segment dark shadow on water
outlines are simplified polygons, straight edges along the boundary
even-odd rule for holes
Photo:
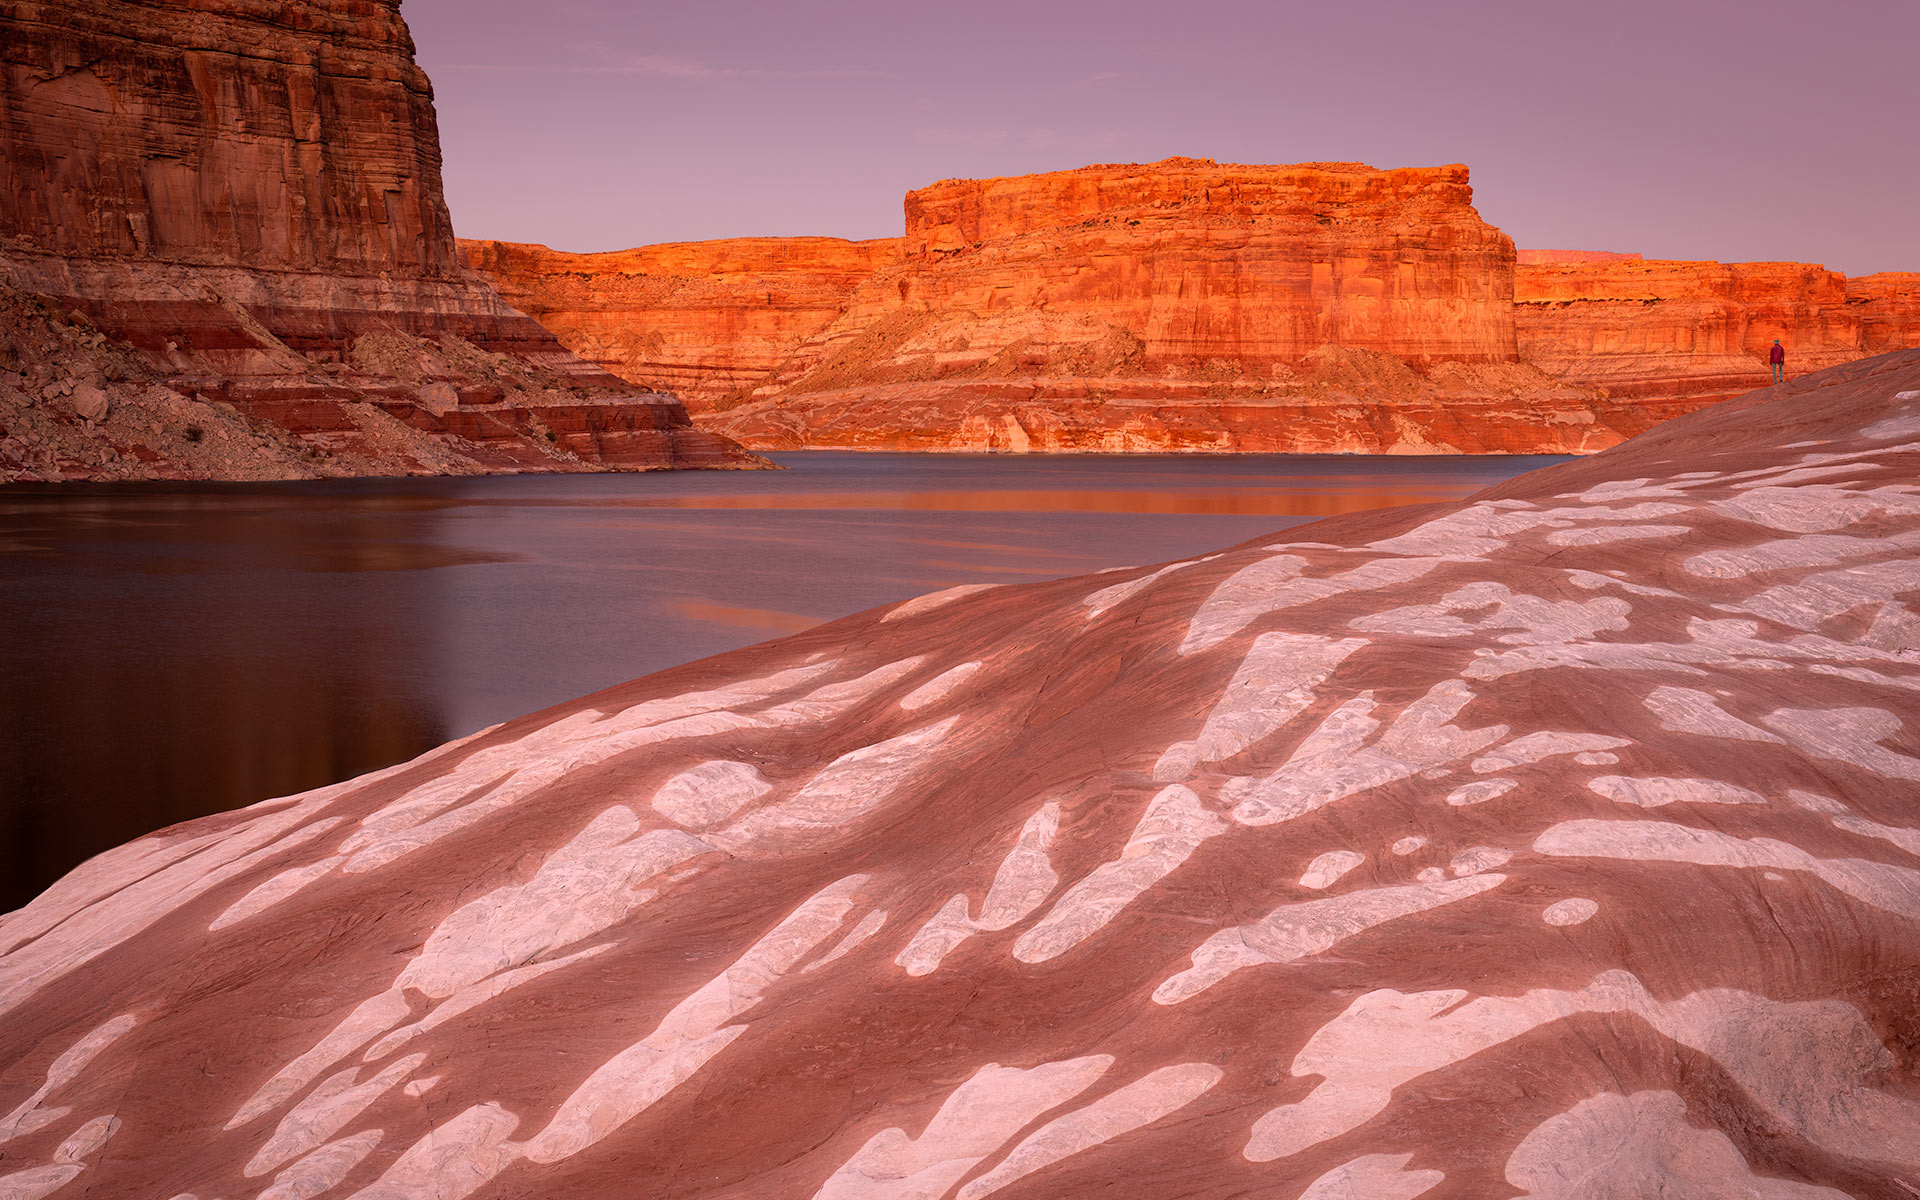
[[[1553,459],[1122,456],[925,456],[815,453],[777,456],[790,471],[216,485],[174,484],[0,487],[0,789],[0,912],[18,907],[88,855],[181,820],[323,785],[411,757],[450,737],[641,675],[955,583],[1015,583],[1194,555],[1336,512],[1457,498]]]

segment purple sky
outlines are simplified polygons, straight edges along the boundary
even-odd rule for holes
[[[1650,257],[1815,261],[1849,273],[1920,268],[1920,91],[1913,70],[1920,0],[1379,1],[1134,3],[677,0],[404,0],[421,61],[435,81],[450,203],[458,233],[587,250],[751,234],[873,237],[899,234],[903,192],[943,178],[1016,174],[1183,154],[1256,164],[1351,159],[1383,167],[1468,163],[1480,212],[1526,247],[1638,250]]]

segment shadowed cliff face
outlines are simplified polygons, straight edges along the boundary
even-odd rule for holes
[[[1808,264],[1657,263],[1600,251],[1520,251],[1476,214],[1465,168],[1379,171],[1352,163],[1267,167],[1174,159],[1004,179],[947,181],[908,194],[900,243],[755,238],[580,256],[507,243],[463,242],[467,256],[578,351],[631,380],[679,389],[703,425],[764,448],[1445,452],[1591,452],[1769,379],[1763,352],[1774,335],[1786,338],[1793,374],[1920,343],[1920,307],[1910,275],[1846,279]]]
[[[230,404],[268,441],[293,437],[350,473],[387,470],[379,452],[360,452],[352,405],[372,406],[423,436],[411,456],[419,470],[436,454],[470,460],[481,469],[581,469],[603,466],[742,465],[753,461],[723,440],[693,430],[670,397],[637,396],[624,415],[606,407],[599,424],[645,431],[610,454],[575,446],[570,461],[540,451],[541,422],[525,410],[550,405],[577,408],[635,396],[636,389],[573,355],[459,263],[441,187],[438,136],[430,89],[394,0],[167,0],[88,0],[75,4],[11,3],[0,7],[0,288],[38,298],[138,353],[147,370],[182,396]],[[20,412],[53,398],[44,389],[103,384],[97,362],[43,378],[0,360],[0,411],[13,438],[64,463],[50,477],[98,474],[89,427],[52,437]],[[381,363],[373,349],[396,338],[446,343],[513,361],[485,370],[462,369],[431,349]],[[189,453],[165,460],[173,474],[221,476],[222,463]],[[478,442],[529,442],[508,456],[468,453]],[[0,477],[39,470],[0,461]],[[0,339],[35,338],[11,321]],[[514,366],[539,377],[501,384]],[[448,420],[455,407],[489,410]]]
[[[1467,502],[1343,516],[1190,560],[1031,585],[952,588],[641,680],[494,728],[386,772],[157,833],[96,858],[0,924],[0,1130],[8,1191],[383,1199],[549,1195],[929,1200],[1158,1195],[1882,1198],[1920,1188],[1920,838],[1908,798],[1920,773],[1920,569],[1920,351],[1846,365],[1685,418],[1608,453],[1514,479]]]

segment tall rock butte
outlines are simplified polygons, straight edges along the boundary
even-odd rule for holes
[[[396,470],[580,470],[608,467],[755,465],[756,458],[691,424],[673,397],[642,392],[572,354],[459,262],[442,190],[433,97],[395,0],[208,0],[0,3],[0,422],[0,478],[188,474],[384,473]]]
[[[1645,263],[1638,256],[1586,251],[1519,251],[1474,211],[1465,168],[1382,171],[1351,163],[1269,167],[1174,159],[1015,178],[944,182],[906,196],[904,238],[855,243],[821,239],[742,239],[583,255],[499,242],[462,242],[466,257],[576,350],[629,379],[677,389],[701,423],[755,446],[956,449],[1578,452],[1604,448],[1671,416],[1768,382],[1759,339],[1786,336],[1798,372],[1920,342],[1916,276],[1843,277],[1801,264]]]
[[[161,831],[95,858],[0,923],[0,1195],[347,1200],[688,1197],[710,1200],[1032,1200],[1151,1197],[1898,1200],[1920,1188],[1920,612],[1920,350],[1850,364],[1674,421],[1622,448],[1512,480],[1467,502],[1342,516],[1190,560],[1030,585],[950,589],[648,678],[499,726],[382,773]]]

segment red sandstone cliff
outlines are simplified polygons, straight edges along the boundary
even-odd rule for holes
[[[1845,291],[1846,303],[1855,311],[1860,325],[1862,349],[1869,353],[1881,353],[1920,345],[1920,272],[1886,272],[1848,279]]]
[[[231,406],[244,426],[267,440],[290,438],[344,470],[391,468],[358,450],[364,431],[345,405],[369,405],[417,434],[413,469],[429,470],[434,445],[476,469],[590,469],[595,466],[742,465],[752,461],[723,439],[695,430],[671,397],[644,395],[576,357],[459,263],[441,190],[438,138],[429,82],[416,65],[397,0],[87,0],[59,3],[0,2],[0,285],[49,303],[63,324],[74,314],[182,396]],[[107,461],[83,452],[95,429],[42,406],[82,385],[135,404],[139,398],[67,346],[63,374],[0,373],[0,402],[13,452],[0,448],[0,473],[58,477],[96,473]],[[130,460],[129,472],[219,473],[190,454]],[[49,421],[65,427],[51,466],[43,462]],[[394,362],[395,337],[432,343]],[[475,355],[510,359],[477,371],[459,365]],[[37,326],[6,336],[38,345]]]
[[[1795,375],[1864,356],[1860,307],[1849,303],[1847,279],[1840,274],[1809,264],[1629,260],[1522,263],[1516,273],[1516,332],[1522,358],[1577,386],[1601,389],[1618,399],[1684,399],[1700,404],[1769,383],[1766,351],[1776,337],[1788,348],[1789,364]]]
[[[626,367],[609,345],[665,345],[677,362],[709,362],[701,422],[758,447],[821,446],[916,449],[1468,451],[1589,450],[1614,443],[1667,414],[1596,412],[1583,394],[1516,364],[1511,311],[1512,243],[1475,213],[1464,167],[1381,171],[1353,163],[1266,167],[1175,159],[1007,179],[944,182],[909,194],[897,257],[877,242],[852,271],[781,263],[777,238],[658,249],[673,268],[650,268],[645,251],[574,257],[467,242],[472,261],[559,331],[569,345],[634,378],[660,379],[660,366]],[[772,280],[807,296],[803,323],[763,313]],[[703,259],[738,263],[663,286],[660,276],[700,268]],[[801,338],[768,335],[818,325]]]
[[[853,288],[899,257],[901,239],[854,242],[828,238],[743,238],[709,242],[664,244],[611,253],[569,254],[541,246],[493,241],[462,241],[463,259],[490,279],[508,301],[537,319],[575,353],[632,382],[676,394],[696,414],[744,387],[759,383],[801,344],[839,317]]]
[[[1385,172],[1350,164],[1255,167],[1176,159],[1006,179],[943,182],[907,196],[904,240],[746,239],[581,256],[497,243],[463,243],[472,261],[573,348],[633,381],[686,389],[704,425],[761,448],[1450,452],[1585,452],[1611,445],[1669,417],[1768,381],[1765,346],[1783,336],[1793,374],[1920,341],[1920,307],[1909,275],[1854,281],[1805,264],[1658,263],[1627,253],[1567,250],[1518,251],[1474,212],[1463,167]]]
[[[1920,351],[1848,365],[1683,419],[1608,453],[1517,478],[1469,502],[1341,516],[1191,560],[1019,586],[950,589],[650,677],[512,721],[370,776],[161,831],[96,857],[0,923],[0,1196],[313,1199],[1050,1200],[1065,1198],[1894,1200],[1920,1192],[1920,835],[1911,798],[1920,773],[1920,496]]]
[[[1510,362],[1516,357],[1508,320],[1513,243],[1474,212],[1465,167],[1380,171],[1354,163],[1266,167],[1173,159],[1145,166],[1106,166],[1006,179],[948,181],[909,193],[905,201],[907,271],[900,292],[900,309],[933,318],[921,337],[967,338],[969,355],[981,361],[1014,340],[1003,333],[1007,321],[1032,312],[1070,318],[1139,341],[1139,363],[1148,370],[1230,361],[1246,372],[1297,360],[1323,344],[1374,351],[1414,362]]]
[[[1641,260],[1642,256],[1637,253],[1586,250],[1534,249],[1521,248],[1516,251],[1516,262],[1521,265],[1553,263],[1592,263]]]

